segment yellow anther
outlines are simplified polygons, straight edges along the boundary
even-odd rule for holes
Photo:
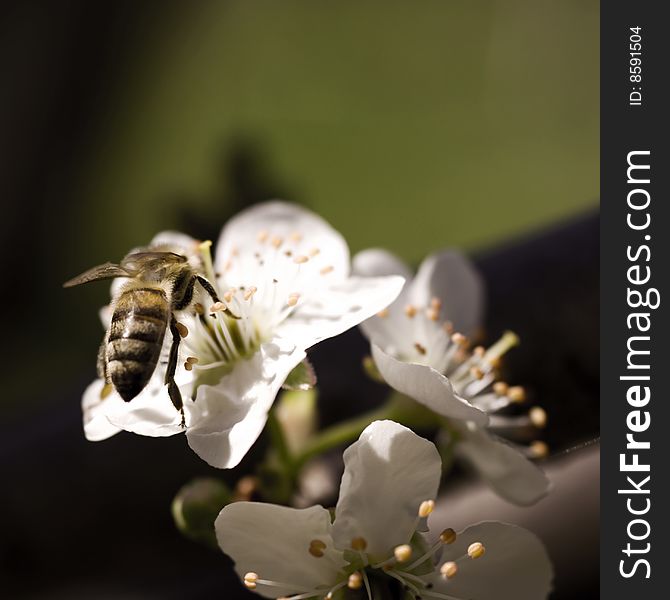
[[[424,500],[420,505],[418,512],[418,516],[422,518],[428,517],[433,511],[435,507],[435,503],[434,500]]]
[[[294,307],[297,304],[300,297],[300,294],[296,293],[293,293],[289,295],[287,302],[288,306]]]
[[[187,327],[183,324],[179,322],[176,322],[176,327],[178,331],[180,336],[183,338],[187,337],[187,336],[189,332]]]
[[[244,299],[247,301],[251,299],[256,292],[258,287],[252,286],[246,290],[244,294]]]
[[[100,399],[103,400],[114,390],[113,385],[110,383],[106,383],[102,388],[100,392]]]
[[[540,440],[535,440],[529,445],[529,449],[530,453],[533,458],[545,458],[549,453],[549,449],[548,445],[544,442]]]
[[[225,305],[221,302],[215,302],[210,308],[210,313],[214,313],[219,311],[223,311],[226,309]]]
[[[458,570],[458,566],[456,562],[450,561],[444,563],[440,568],[440,573],[443,578],[447,579],[452,578],[457,574]]]
[[[485,549],[484,545],[480,542],[475,542],[470,544],[467,551],[468,556],[472,559],[476,559],[479,558],[485,554]]]
[[[493,390],[495,394],[499,396],[506,396],[509,388],[508,384],[502,381],[498,381],[493,384]]]
[[[468,342],[468,339],[462,334],[457,332],[452,334],[451,339],[453,343],[463,347],[467,346]]]
[[[294,242],[300,242],[302,239],[302,234],[298,232],[294,232],[290,234],[289,239],[290,240]]]
[[[257,237],[258,242],[263,243],[268,239],[269,234],[267,230],[262,230],[258,232]]]
[[[507,394],[508,398],[513,402],[520,403],[526,401],[526,396],[525,389],[520,386],[513,386],[508,388]]]
[[[277,236],[273,236],[270,242],[272,246],[276,249],[277,249],[282,245],[283,241],[282,237]]]
[[[377,313],[377,316],[381,318],[386,318],[388,317],[390,313],[388,309],[386,308],[384,309],[383,309]]]
[[[398,546],[394,550],[394,556],[396,560],[401,563],[408,561],[412,555],[412,547],[408,544],[403,544]]]
[[[247,572],[244,577],[244,584],[248,589],[252,590],[256,588],[256,583],[258,579],[258,574],[254,572]]]
[[[210,240],[206,240],[201,242],[198,246],[198,250],[202,252],[208,252],[210,249],[212,245],[212,241]]]
[[[347,584],[348,588],[353,590],[361,588],[363,583],[363,579],[360,572],[354,572],[349,576]]]
[[[356,537],[351,540],[351,547],[353,550],[360,551],[364,551],[367,547],[367,541],[362,537]]]
[[[185,362],[184,363],[184,367],[186,371],[192,371],[193,365],[187,361]]]
[[[473,354],[479,358],[483,358],[486,352],[484,347],[482,346],[478,346],[473,349]]]
[[[447,528],[441,532],[440,537],[440,541],[444,544],[452,544],[456,540],[457,536],[456,532],[451,528]]]
[[[430,308],[439,312],[439,309],[440,311],[442,305],[442,301],[438,298],[437,297],[433,297],[430,302]]]
[[[417,310],[413,305],[409,304],[405,306],[404,311],[407,317],[412,318],[416,315],[417,311]]]
[[[187,357],[186,362],[193,364],[197,364],[199,361],[200,360],[196,357],[190,356],[191,357]]]
[[[230,303],[233,299],[235,294],[235,290],[230,290],[226,291],[223,295],[225,302]]]
[[[296,256],[293,260],[294,263],[299,264],[303,264],[309,261],[309,257],[304,255],[298,255],[300,256]]]
[[[540,428],[544,428],[547,423],[547,415],[544,409],[538,406],[530,408],[529,417],[531,422],[535,427]]]
[[[314,257],[318,255],[320,252],[319,248],[315,248],[317,247],[310,249],[309,253],[308,253],[310,257]]]
[[[329,265],[324,267],[320,270],[320,274],[323,275],[324,275],[328,274],[334,270],[334,267]]]
[[[414,345],[415,348],[419,354],[424,355],[428,352],[427,351],[425,347],[421,344],[417,342],[415,342]]]
[[[475,379],[480,380],[484,377],[484,372],[478,367],[473,367],[469,370],[471,374]]]
[[[319,558],[324,556],[324,551],[326,548],[326,544],[321,540],[315,539],[310,542],[310,545],[308,550],[311,555],[315,557]]]
[[[432,308],[430,308],[426,310],[426,317],[430,320],[436,322],[439,320],[439,311]]]

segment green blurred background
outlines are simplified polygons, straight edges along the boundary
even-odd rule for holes
[[[8,253],[34,239],[26,253],[34,279],[8,301],[17,318],[9,324],[14,360],[6,402],[10,411],[57,402],[58,390],[76,388],[92,376],[101,331],[96,311],[107,296],[107,285],[62,291],[61,282],[95,263],[120,259],[129,248],[147,242],[158,229],[181,228],[198,237],[215,236],[224,218],[247,202],[277,195],[304,203],[320,213],[346,236],[353,252],[369,246],[385,246],[416,262],[434,248],[449,245],[480,249],[597,206],[599,193],[599,3],[579,0],[284,2],[175,2],[117,5],[93,13],[85,3],[14,3],[2,29],[3,61],[13,61],[2,112],[18,142],[3,149],[16,164],[9,210],[2,237]]]

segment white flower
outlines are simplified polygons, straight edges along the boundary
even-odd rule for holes
[[[433,508],[441,473],[440,458],[434,445],[393,421],[378,421],[370,425],[344,454],[345,468],[333,522],[329,511],[319,506],[297,509],[262,503],[240,502],[227,505],[216,518],[215,527],[219,545],[235,562],[235,569],[247,586],[265,597],[298,600],[310,598],[346,598],[346,588],[365,589],[368,597],[380,600],[387,597],[391,589],[405,587],[411,597],[427,599],[520,600],[538,600],[546,597],[551,588],[552,570],[545,548],[534,534],[518,527],[496,522],[480,523],[457,533],[450,529],[444,530],[432,544],[421,532]]]
[[[479,329],[483,310],[483,283],[475,269],[463,255],[454,251],[436,253],[425,259],[414,278],[406,265],[386,251],[371,248],[354,256],[354,273],[371,276],[401,274],[408,280],[394,303],[360,326],[371,342],[372,356],[382,377],[394,389],[417,400],[438,414],[449,418],[458,440],[455,450],[477,469],[498,494],[509,501],[522,505],[533,504],[549,491],[550,483],[542,471],[527,458],[546,454],[546,446],[541,442],[534,442],[528,447],[516,446],[488,432],[504,433],[509,436],[526,436],[545,425],[546,415],[540,407],[534,407],[525,415],[514,417],[495,414],[510,405],[525,400],[524,390],[496,380],[495,366],[502,355],[518,342],[516,336],[509,332],[487,350],[480,346],[469,352],[467,336]]]
[[[217,305],[197,284],[193,305],[176,316],[187,332],[180,345],[180,365],[175,378],[184,399],[188,443],[195,452],[214,467],[229,468],[236,466],[264,428],[268,411],[287,376],[306,356],[306,350],[320,341],[339,334],[375,314],[395,299],[403,285],[402,277],[351,277],[348,247],[341,235],[314,213],[294,205],[276,201],[254,206],[231,219],[220,234],[213,266],[206,246],[182,234],[167,233],[157,236],[151,244],[168,244],[201,265],[202,271],[215,286],[222,303]],[[182,432],[179,413],[174,409],[163,383],[165,364],[159,364],[151,381],[140,394],[127,403],[98,380],[90,385],[83,398],[85,432],[88,439],[101,440],[123,430],[149,436],[168,436]],[[124,280],[117,279],[112,286],[113,296],[120,289]],[[108,310],[103,318],[107,326],[110,316]],[[169,350],[169,332],[163,350]]]

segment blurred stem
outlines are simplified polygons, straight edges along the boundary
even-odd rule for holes
[[[272,445],[281,464],[291,470],[293,463],[293,457],[286,440],[282,426],[278,419],[274,408],[269,411],[267,423]]]

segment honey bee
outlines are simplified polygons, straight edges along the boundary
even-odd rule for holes
[[[185,427],[182,395],[174,379],[178,360],[179,344],[184,327],[177,322],[174,313],[187,308],[193,302],[194,288],[196,281],[216,303],[220,301],[212,284],[192,267],[186,256],[170,251],[163,251],[163,247],[151,247],[130,253],[118,264],[109,262],[92,268],[63,284],[67,288],[94,281],[120,277],[129,279],[122,286],[112,303],[112,319],[98,352],[97,368],[99,377],[113,386],[124,401],[129,402],[141,392],[152,377],[161,354],[165,334],[169,326],[172,339],[164,382],[173,405],[182,414],[181,426]]]

